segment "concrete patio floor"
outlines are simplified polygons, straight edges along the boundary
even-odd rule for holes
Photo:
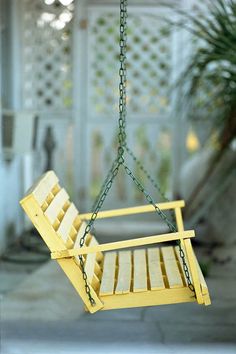
[[[207,280],[212,298],[212,306],[205,307],[194,304],[186,304],[101,312],[91,315],[84,312],[82,302],[59,267],[56,262],[49,261],[35,270],[36,266],[25,266],[25,277],[23,269],[14,263],[0,271],[1,293],[1,354],[86,353],[210,353],[236,353],[236,285],[235,264],[215,265],[211,268],[210,276]],[[1,284],[5,283],[5,287]]]

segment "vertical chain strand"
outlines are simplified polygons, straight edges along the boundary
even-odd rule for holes
[[[120,0],[120,38],[119,43],[120,49],[119,62],[120,60],[119,77],[119,119],[118,123],[119,127],[118,140],[118,154],[121,162],[124,162],[123,153],[124,155],[124,147],[126,140],[126,133],[125,129],[126,125],[126,116],[127,112],[126,107],[127,100],[126,93],[127,79],[126,75],[127,59],[126,55],[127,47],[127,0]]]
[[[114,161],[111,168],[108,172],[107,176],[103,184],[100,192],[94,203],[92,215],[86,227],[83,235],[80,240],[80,247],[84,246],[86,236],[91,232],[94,223],[111,187],[120,167],[124,162],[124,147],[126,140],[126,134],[125,130],[126,126],[126,85],[127,81],[126,76],[126,61],[127,23],[127,0],[120,0],[120,39],[119,43],[120,49],[120,63],[119,76],[120,80],[119,87],[119,119],[118,123],[119,127],[118,140],[118,146],[117,157]],[[81,255],[79,259],[85,285],[85,289],[92,307],[95,305],[95,301],[92,296],[90,287],[88,283],[87,276],[85,269],[84,259]]]

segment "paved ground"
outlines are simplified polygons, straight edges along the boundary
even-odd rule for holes
[[[122,310],[103,312],[92,315],[84,313],[81,301],[56,263],[50,261],[37,269],[37,265],[30,265],[4,264],[0,272],[0,289],[2,294],[1,305],[1,353],[6,354],[97,353],[208,353],[236,353],[236,302],[235,263],[224,265],[214,265],[211,269],[208,281],[212,299],[212,305],[208,307],[203,307],[193,304],[185,304],[138,309]]]

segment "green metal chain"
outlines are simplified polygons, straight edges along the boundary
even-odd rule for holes
[[[124,155],[125,151],[130,155],[146,175],[165,200],[169,200],[164,195],[159,187],[132,152],[128,147],[126,141],[126,87],[127,83],[126,72],[127,57],[126,59],[127,39],[127,0],[120,0],[120,39],[119,43],[120,49],[120,54],[119,58],[120,62],[119,77],[120,80],[119,85],[119,115],[118,126],[119,126],[117,155],[113,162],[111,167],[103,183],[100,191],[92,207],[92,215],[86,227],[83,235],[80,240],[80,247],[84,246],[86,237],[92,230],[95,221],[111,188],[115,178],[121,166],[123,166],[126,172],[136,185],[139,190],[143,193],[148,203],[152,205],[156,212],[167,225],[171,233],[177,231],[175,224],[169,220],[167,217],[154,202],[151,196],[125,163]],[[88,296],[88,298],[92,306],[96,304],[94,299],[92,296],[90,287],[85,269],[84,257],[80,254],[79,259],[80,265],[85,285],[85,290]],[[179,242],[180,255],[183,263],[183,267],[187,280],[189,288],[194,291],[194,288],[191,281],[184,253]]]

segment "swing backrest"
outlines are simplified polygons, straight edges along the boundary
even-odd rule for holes
[[[37,229],[50,250],[52,252],[75,248],[80,248],[79,241],[84,232],[86,225],[81,219],[78,211],[74,204],[71,202],[67,193],[59,184],[58,178],[53,171],[48,171],[37,181],[27,193],[25,197],[20,202],[23,208]],[[89,254],[84,258],[86,274],[88,278],[88,283],[97,294],[99,285],[99,281],[101,274],[101,265],[104,255],[100,252]],[[82,279],[81,289],[84,289],[84,282],[81,276],[81,269],[78,256],[73,257],[73,277],[76,276],[75,272],[79,273],[77,279]],[[91,246],[99,244],[93,235],[88,234],[85,241],[85,246]],[[66,264],[58,262],[66,273],[71,278],[66,268]],[[65,259],[64,262],[71,263],[71,259]]]

